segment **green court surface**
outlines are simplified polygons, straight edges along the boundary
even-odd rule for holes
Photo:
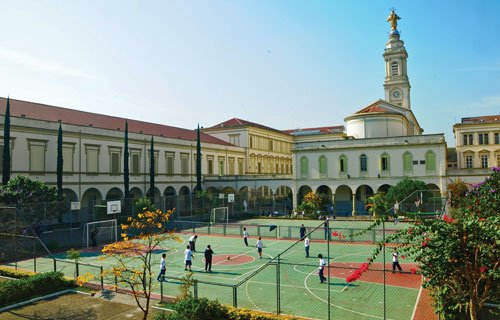
[[[311,240],[310,257],[305,257],[304,244],[296,239],[279,239],[262,235],[264,244],[263,258],[259,259],[255,245],[257,238],[256,229],[249,228],[250,237],[248,248],[244,244],[242,238],[236,233],[229,236],[199,234],[194,255],[193,268],[193,278],[198,280],[196,291],[198,296],[218,300],[225,304],[270,312],[288,314],[316,319],[326,319],[328,315],[328,300],[330,302],[331,319],[384,319],[384,272],[386,277],[385,298],[386,319],[412,319],[419,299],[421,276],[407,272],[415,266],[411,260],[400,258],[404,273],[391,273],[391,249],[387,248],[385,258],[387,272],[383,271],[383,258],[381,254],[368,271],[363,274],[360,279],[350,284],[346,282],[346,278],[372,255],[374,245],[365,242],[357,243],[334,241],[328,243],[321,238],[324,234],[321,226],[317,231],[318,240]],[[171,241],[162,244],[162,248],[154,253],[155,272],[158,268],[162,253],[167,252],[167,282],[162,283],[164,295],[176,296],[179,292],[179,278],[185,275],[184,266],[184,252],[190,232],[177,233],[183,239],[182,243]],[[84,250],[79,265],[79,274],[92,273],[97,278],[92,281],[99,282],[100,268],[85,265],[85,263],[101,266],[106,269],[112,265],[112,260],[103,260],[99,250]],[[36,258],[36,271],[60,270],[72,278],[75,274],[75,265],[62,254],[55,255],[59,260],[48,258]],[[318,274],[318,260],[317,255],[321,253],[328,259],[328,251],[330,265],[329,284],[320,284]],[[210,244],[215,253],[211,273],[204,272],[203,250]],[[17,262],[19,268],[33,270],[34,260]],[[318,221],[305,221],[297,220],[299,226],[301,223],[318,226]],[[264,224],[285,223],[281,220],[275,222],[266,219]],[[155,281],[155,292],[160,293],[160,284]],[[335,222],[331,228],[335,230],[342,230]],[[105,284],[113,284],[112,279],[104,279]],[[250,226],[250,221],[245,221],[245,226]],[[285,224],[291,225],[288,219]],[[262,219],[257,222],[263,224]]]

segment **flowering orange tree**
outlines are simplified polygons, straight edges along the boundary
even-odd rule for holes
[[[493,173],[483,182],[473,186],[464,194],[460,191],[456,192],[450,192],[451,196],[449,200],[452,205],[450,211],[438,219],[417,221],[412,226],[386,238],[385,243],[380,243],[372,257],[368,260],[370,264],[381,251],[386,243],[394,243],[397,238],[401,246],[398,251],[416,260],[420,265],[420,271],[424,278],[423,286],[429,289],[432,297],[435,310],[440,314],[441,319],[476,320],[480,310],[486,302],[500,303],[500,273],[498,269],[500,262],[500,168],[493,168]],[[457,189],[454,183],[451,188]]]
[[[129,288],[132,292],[138,306],[143,312],[145,320],[149,313],[151,293],[154,286],[154,279],[153,275],[156,261],[153,260],[153,255],[155,251],[166,250],[164,246],[166,241],[170,240],[181,241],[172,231],[167,230],[166,225],[173,210],[163,212],[159,210],[155,210],[153,206],[149,205],[143,208],[135,217],[129,217],[127,223],[121,224],[122,234],[121,232],[122,241],[107,245],[101,250],[105,255],[105,259],[112,259],[116,262],[110,269],[104,271],[105,276],[115,277],[118,285],[123,285]]]
[[[308,192],[304,197],[302,201],[302,202],[297,209],[300,211],[304,211],[307,214],[316,213],[324,204],[326,199],[325,198],[322,194],[317,194],[313,192]]]

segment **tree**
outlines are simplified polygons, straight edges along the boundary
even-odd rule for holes
[[[441,218],[432,220],[426,219],[418,221],[409,228],[400,231],[394,235],[388,237],[385,242],[393,242],[398,238],[401,246],[399,251],[415,259],[420,265],[421,272],[424,278],[424,287],[430,289],[434,307],[443,319],[465,319],[476,320],[480,310],[486,302],[500,303],[500,273],[498,272],[500,252],[499,248],[500,204],[500,168],[494,168],[494,172],[484,182],[474,186],[467,192],[459,207],[453,209]],[[385,244],[380,242],[370,262],[379,254]]]
[[[125,124],[125,128],[124,149],[124,179],[125,199],[126,199],[130,198],[129,181],[129,157],[128,136],[128,121],[126,121]]]
[[[154,146],[154,142],[153,137],[151,137],[150,154],[150,183],[148,195],[149,198],[154,198],[155,194],[155,189],[154,191],[155,185],[155,165]]]
[[[375,218],[379,218],[383,216],[388,210],[387,206],[387,202],[384,194],[378,193],[368,198],[368,202],[367,206],[370,213]]]
[[[405,178],[389,189],[386,195],[387,207],[392,207],[396,202],[400,202],[406,198],[409,201],[414,201],[418,196],[417,191],[421,191],[426,190],[426,186],[424,182],[419,180],[414,180]],[[410,198],[406,197],[410,196]]]
[[[13,205],[18,204],[52,202],[57,199],[57,192],[55,188],[47,186],[45,183],[22,176],[17,176],[10,180],[7,184],[0,187],[0,201],[1,203]]]
[[[147,319],[150,307],[150,301],[155,279],[153,275],[153,265],[157,263],[153,258],[154,251],[165,247],[165,242],[170,240],[183,241],[171,231],[167,230],[166,226],[173,211],[161,212],[160,210],[150,211],[146,208],[133,217],[129,217],[126,223],[121,225],[123,241],[107,245],[102,250],[107,259],[111,259],[117,263],[109,269],[105,271],[105,275],[116,277],[118,283],[126,286],[131,290],[137,305],[143,312],[143,319]],[[143,297],[145,301],[139,299]]]
[[[302,202],[298,207],[297,209],[300,211],[304,211],[306,214],[310,214],[315,213],[322,208],[325,202],[326,202],[326,198],[320,194],[320,195],[317,194],[311,191],[305,195]]]
[[[8,96],[7,101],[6,110],[4,122],[4,135],[3,139],[4,143],[3,148],[3,163],[2,184],[5,185],[9,182],[10,178],[11,166],[10,143],[10,100]]]
[[[198,123],[197,134],[197,140],[196,157],[197,155],[196,162],[196,190],[198,191],[202,190],[201,179],[201,160],[202,160],[200,135],[200,128]]]
[[[63,148],[62,144],[63,140],[63,134],[62,130],[61,123],[59,123],[58,137],[57,144],[57,169],[56,167],[57,175],[57,191],[58,197],[61,201],[63,197],[63,177],[62,179],[63,171]]]

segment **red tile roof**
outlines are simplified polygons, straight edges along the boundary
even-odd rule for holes
[[[370,105],[355,113],[356,114],[376,113],[390,113],[392,114],[397,112],[392,111],[381,105],[380,104],[381,100],[378,100]]]
[[[128,129],[130,133],[141,133],[147,135],[158,136],[191,141],[196,141],[196,131],[194,130],[175,127],[164,125],[117,117],[76,110],[20,100],[10,99],[10,111],[12,117],[20,117],[55,122],[61,121],[64,124],[68,124],[112,130],[124,130],[126,119],[128,122]],[[200,137],[202,143],[207,143],[232,146],[230,143],[201,132]],[[0,97],[0,113],[5,115],[6,103],[7,99]]]
[[[494,115],[490,116],[486,116],[470,117],[462,118],[462,122],[463,124],[472,123],[489,123],[500,122],[500,115]]]
[[[209,129],[228,128],[234,127],[233,128],[239,127],[250,126],[281,133],[282,131],[269,127],[256,123],[241,119],[237,118],[233,118],[228,120],[208,128],[205,129]]]
[[[293,135],[311,135],[324,134],[339,133],[343,133],[344,131],[344,126],[340,125],[342,126],[327,126],[323,127],[305,128],[293,129],[285,130],[281,131],[286,134]]]

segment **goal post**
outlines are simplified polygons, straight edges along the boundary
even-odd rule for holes
[[[228,223],[229,216],[229,212],[228,207],[215,207],[217,208],[212,208],[210,221],[213,226],[217,223]]]
[[[90,222],[86,223],[84,228],[83,243],[86,248],[95,245],[112,243],[113,242],[117,242],[118,236],[118,230],[117,219],[112,219],[108,220]]]

